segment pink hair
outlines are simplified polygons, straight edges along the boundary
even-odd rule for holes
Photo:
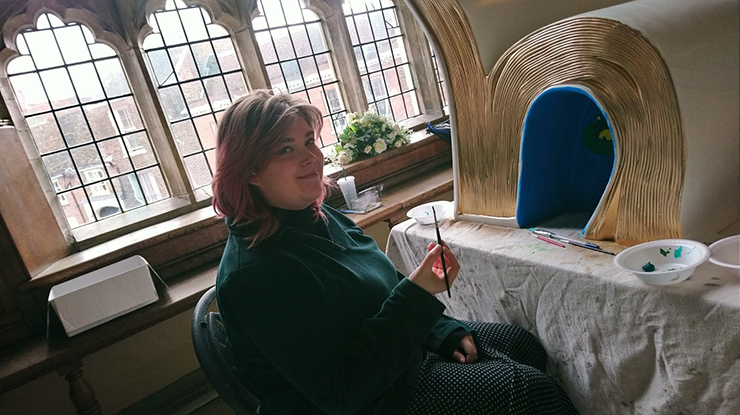
[[[251,241],[250,247],[255,246],[276,232],[279,227],[279,221],[272,207],[267,204],[259,188],[248,183],[247,179],[253,174],[261,171],[273,155],[276,147],[288,131],[296,118],[301,117],[318,133],[323,125],[323,119],[319,109],[288,94],[273,94],[268,90],[257,90],[237,100],[226,110],[219,124],[216,149],[217,159],[217,166],[211,186],[213,190],[212,204],[218,216],[231,218],[235,224],[247,227],[253,232],[246,238]],[[317,217],[323,217],[320,207],[330,187],[330,180],[324,176],[324,188],[320,197],[311,205],[316,213]]]

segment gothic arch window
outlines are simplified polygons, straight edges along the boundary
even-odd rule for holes
[[[224,27],[214,22],[205,8],[195,5],[188,6],[180,0],[166,0],[164,8],[157,10],[147,18],[153,31],[142,40],[150,72],[157,89],[160,103],[168,120],[180,155],[193,188],[198,188],[210,185],[215,167],[215,149],[218,120],[227,107],[236,99],[248,93],[241,67],[231,36]]]
[[[74,228],[103,219],[99,213],[102,207],[115,207],[117,213],[127,212],[170,197],[160,166],[116,50],[106,44],[97,42],[90,28],[76,22],[65,22],[53,13],[48,12],[38,15],[34,27],[23,29],[14,36],[18,55],[7,63],[6,73],[20,110],[29,128],[30,134],[69,227]],[[115,114],[127,113],[125,121]],[[143,180],[149,185],[142,190]]]
[[[403,33],[396,6],[391,0],[347,0],[342,4],[355,56],[362,80],[364,91],[370,108],[397,121],[404,120],[421,114],[419,104]]]

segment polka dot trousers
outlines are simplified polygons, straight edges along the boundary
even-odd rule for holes
[[[447,360],[433,353],[427,353],[407,415],[478,415],[491,414],[522,415],[559,415],[578,414],[563,389],[544,371],[547,359],[545,351],[533,335],[520,327],[506,324],[473,322],[468,324],[477,331],[475,338],[478,351],[478,361],[473,364],[461,364]]]

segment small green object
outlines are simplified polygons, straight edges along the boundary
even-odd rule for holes
[[[674,258],[680,258],[682,254],[682,252],[683,246],[679,246],[681,247],[676,248],[674,252]]]
[[[661,256],[662,254],[665,258],[670,252],[670,248],[667,250],[663,250],[662,248],[658,248],[660,249]]]
[[[346,169],[343,168],[342,171],[343,169],[343,177],[346,178]]]
[[[648,272],[652,272],[655,270],[655,266],[650,262],[649,262],[642,267],[643,271]]]

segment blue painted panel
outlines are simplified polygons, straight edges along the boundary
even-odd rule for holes
[[[585,90],[573,87],[559,87],[546,90],[535,99],[526,115],[522,140],[516,217],[520,227],[530,227],[569,212],[592,212],[596,209],[611,176],[614,163],[614,144],[608,120],[596,103]]]

